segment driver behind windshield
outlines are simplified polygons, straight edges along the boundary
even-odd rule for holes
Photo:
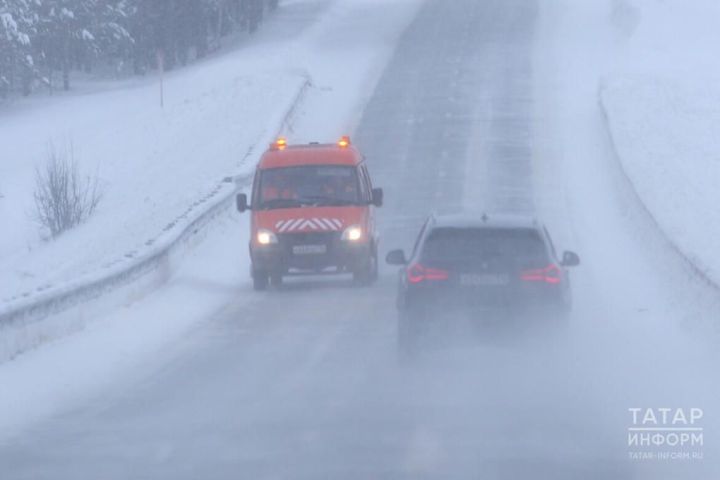
[[[354,204],[358,202],[359,188],[357,176],[352,168],[331,166],[308,166],[304,167],[293,167],[267,170],[263,172],[260,187],[260,204],[270,208],[288,208],[293,205],[336,204]]]
[[[329,176],[323,186],[324,195],[332,199],[337,199],[349,202],[353,202],[357,200],[357,187],[355,179],[350,176],[342,176],[336,175],[334,176]]]
[[[289,177],[283,173],[279,172],[274,175],[268,175],[263,183],[261,196],[263,202],[279,199],[297,199],[297,193],[292,186]]]

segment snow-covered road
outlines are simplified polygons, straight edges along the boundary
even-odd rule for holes
[[[398,365],[395,353],[394,271],[385,267],[377,286],[354,288],[348,280],[294,280],[278,291],[254,293],[246,275],[247,218],[229,217],[219,223],[168,287],[109,319],[119,341],[101,330],[94,340],[107,342],[106,352],[97,346],[67,355],[82,339],[69,338],[0,367],[0,382],[17,388],[0,396],[0,423],[18,433],[0,439],[2,479],[217,478],[609,478],[717,478],[718,387],[712,383],[717,341],[712,325],[719,307],[718,292],[697,279],[648,217],[622,175],[607,137],[597,101],[597,79],[611,42],[599,21],[606,10],[570,9],[575,0],[427,1],[400,41],[360,119],[354,137],[366,154],[376,184],[386,189],[386,204],[381,213],[382,249],[409,247],[424,217],[430,210],[472,207],[537,213],[546,221],[559,247],[578,250],[584,263],[574,273],[575,306],[569,331],[551,335],[492,335],[472,348],[451,346],[412,366]],[[703,408],[704,460],[630,460],[627,436],[631,408]],[[337,126],[324,124],[310,99],[295,128],[297,136],[309,139],[335,135]],[[172,344],[157,350],[127,347],[138,319],[148,321],[135,330],[153,335],[178,321]],[[73,375],[92,375],[101,387],[75,397],[62,389],[65,384],[78,387]],[[38,418],[25,428],[2,417],[4,413]],[[92,369],[83,362],[102,364],[106,354],[125,368]],[[44,385],[17,376],[35,372],[45,364]],[[62,409],[39,405],[42,395],[62,398]],[[366,2],[382,11],[383,1]],[[92,338],[92,330],[77,337]]]

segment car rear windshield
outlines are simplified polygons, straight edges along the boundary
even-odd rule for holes
[[[424,261],[461,261],[500,259],[510,260],[515,259],[524,263],[544,263],[547,259],[547,253],[543,240],[535,229],[483,228],[437,228],[432,231],[424,243],[421,256]]]
[[[258,208],[291,208],[299,206],[315,205],[319,206],[350,205],[360,203],[361,196],[356,168],[351,166],[317,165],[268,169],[260,172],[259,181],[256,183],[253,202]]]

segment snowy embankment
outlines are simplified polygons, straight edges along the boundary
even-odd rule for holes
[[[56,289],[65,284],[86,281],[142,256],[196,207],[223,188],[223,178],[247,171],[246,157],[249,149],[269,134],[276,133],[284,116],[306,81],[302,76],[287,74],[260,74],[240,71],[231,60],[213,65],[213,73],[197,71],[190,75],[180,74],[167,82],[165,108],[158,106],[157,85],[57,101],[52,105],[0,118],[0,142],[3,146],[2,186],[4,197],[1,201],[0,223],[14,227],[5,231],[0,242],[0,307]],[[103,195],[99,208],[86,223],[52,241],[43,241],[33,217],[34,170],[45,161],[49,141],[62,152],[71,142],[81,173],[98,176]]]
[[[193,327],[210,321],[216,313],[239,302],[255,302],[248,276],[248,219],[226,210],[215,217],[206,228],[182,242],[171,256],[174,271],[168,273],[162,265],[149,280],[135,281],[129,288],[113,289],[92,305],[85,304],[68,314],[55,315],[23,331],[0,331],[0,442],[26,426],[77,404],[81,399],[121,384],[123,378],[148,375],[148,360],[158,357],[168,345],[193,341],[185,335]],[[167,91],[169,103],[174,93],[187,95],[201,90],[221,74],[242,77],[242,72],[266,72],[267,88],[282,87],[277,81],[286,81],[295,86],[301,85],[307,73],[313,82],[283,128],[292,141],[331,140],[342,133],[351,133],[367,99],[392,54],[399,37],[423,0],[343,0],[331,3],[324,0],[286,0],[276,15],[266,26],[256,44],[216,60],[218,66],[202,64],[174,75],[190,90],[174,89],[170,79]],[[208,143],[206,153],[199,161],[202,168],[222,154],[231,169],[208,176],[211,190],[225,176],[237,171],[249,172],[265,146],[262,131],[271,136],[289,106],[283,99],[291,99],[298,91],[277,92],[278,98],[269,97],[262,88],[246,91],[248,102],[264,105],[262,117],[253,118],[251,110],[230,100],[239,94],[231,80],[208,93],[204,107],[197,107],[198,117],[186,116],[187,128],[177,133],[178,153],[195,144],[196,130],[201,130]],[[134,94],[151,103],[157,99],[157,89],[147,87],[67,100],[69,111],[92,108],[102,120],[103,109],[93,105],[117,94],[129,102]],[[82,267],[82,239],[95,245],[92,228],[93,220],[73,233],[80,239],[65,248],[67,262]],[[246,136],[237,128],[214,128],[219,121],[201,113],[218,101],[229,104],[216,106],[259,136]],[[154,176],[146,182],[169,182],[172,189],[174,176],[169,172],[139,164],[141,171]],[[2,364],[2,359],[18,351],[17,346],[43,342],[44,346]],[[147,222],[152,235],[174,217],[160,214],[160,225]],[[0,135],[5,135],[4,126],[15,124],[16,114],[0,118]],[[17,272],[1,271],[2,281],[21,280]],[[175,193],[191,204],[192,193],[177,186]],[[157,127],[168,128],[177,121],[160,112],[164,119]],[[260,141],[248,157],[246,138]],[[3,158],[1,181],[4,187],[8,170]],[[116,230],[123,224],[99,221],[103,225]],[[142,150],[155,151],[153,136]],[[83,331],[57,339],[70,328]],[[273,35],[281,30],[286,37]],[[102,206],[96,217],[104,215]],[[191,192],[199,185],[193,181]],[[132,217],[132,210],[123,218]]]
[[[246,178],[268,142],[281,130],[295,141],[328,140],[351,131],[365,101],[392,52],[395,42],[421,1],[401,0],[389,7],[379,0],[328,1],[324,0],[288,0],[264,31],[246,47],[173,73],[165,79],[165,107],[160,108],[157,81],[121,83],[109,91],[19,104],[0,114],[0,142],[4,153],[0,169],[0,223],[13,226],[0,236],[0,320],[13,320],[0,325],[0,360],[85,326],[90,319],[106,317],[111,311],[148,295],[173,277],[189,248],[198,243],[205,225],[228,210],[236,185],[227,178]],[[44,161],[49,141],[60,151],[71,144],[82,173],[98,175],[104,191],[103,203],[87,223],[51,242],[41,240],[32,216],[34,169]],[[238,271],[247,272],[247,265],[235,264]]]
[[[600,96],[612,138],[624,170],[648,210],[673,244],[713,283],[720,284],[720,257],[717,253],[716,236],[720,229],[720,215],[717,207],[720,202],[720,142],[717,133],[720,129],[720,70],[713,46],[720,44],[720,33],[717,29],[717,20],[720,16],[720,4],[711,0],[693,2],[645,0],[616,2],[625,37],[620,62],[601,85]]]
[[[12,225],[0,244],[0,360],[83,327],[87,319],[104,314],[145,295],[170,278],[192,239],[206,224],[229,207],[236,188],[234,177],[250,172],[260,143],[264,144],[276,135],[309,82],[303,75],[284,73],[255,73],[241,70],[230,58],[206,66],[206,70],[180,73],[167,81],[167,98],[163,109],[156,102],[157,85],[62,100],[43,108],[5,117],[0,140],[10,155],[3,167],[4,195],[1,214],[3,224]],[[98,210],[86,223],[50,242],[40,240],[31,213],[34,169],[49,146],[37,138],[46,138],[62,151],[62,142],[71,142],[81,172],[97,172],[103,189],[103,199]]]

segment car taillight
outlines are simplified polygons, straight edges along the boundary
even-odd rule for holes
[[[557,284],[561,282],[561,276],[562,274],[560,268],[554,264],[551,264],[544,268],[538,269],[526,270],[521,273],[521,280],[531,282],[543,282],[551,284]]]
[[[445,270],[433,268],[427,268],[420,264],[414,264],[407,269],[407,278],[410,283],[416,284],[428,280],[432,281],[443,280],[447,280],[449,277],[449,272]]]

